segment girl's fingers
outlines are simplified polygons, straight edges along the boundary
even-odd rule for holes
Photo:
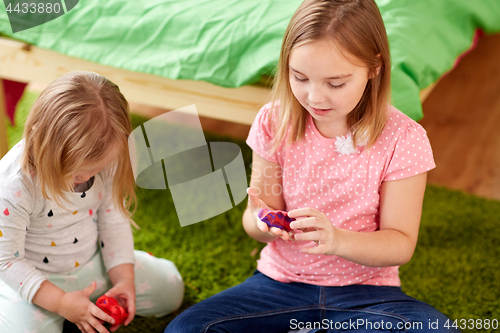
[[[257,225],[260,231],[261,230],[263,232],[269,232],[274,235],[277,236],[282,236],[282,230],[276,227],[269,227],[266,223],[261,221],[257,221]]]
[[[313,241],[317,242],[320,240],[321,236],[322,233],[319,231],[310,231],[312,232],[308,232],[297,234],[294,236],[295,240],[302,241]]]
[[[95,318],[94,318],[89,321],[90,324],[97,332],[102,333],[109,333],[109,331]]]
[[[260,200],[256,194],[257,190],[250,187],[246,189],[249,196],[249,206],[252,211],[254,211],[254,217],[257,221],[257,226],[260,231],[265,232],[269,232],[273,235],[281,237],[285,240],[289,240],[290,238],[287,232],[284,233],[281,229],[274,227],[270,227],[264,222],[260,220],[255,212],[263,208],[267,208],[267,205]]]
[[[268,226],[265,222],[259,221],[257,221],[257,225],[260,231],[261,230],[262,232],[266,232],[270,231]]]
[[[270,230],[270,231],[273,235],[280,236],[282,235],[282,230],[280,229],[275,227],[271,227]]]
[[[324,254],[326,250],[326,245],[322,244],[317,245],[319,246],[303,247],[301,250],[301,252],[308,254]]]
[[[96,288],[96,283],[94,280],[90,285],[82,290],[85,296],[89,297],[95,290]]]
[[[120,325],[114,326],[110,328],[110,332],[115,332],[113,331],[119,330],[117,329],[121,327],[121,323]]]
[[[247,193],[249,197],[249,205],[252,210],[257,210],[259,207],[259,200],[256,189],[250,187],[248,188],[247,189]]]
[[[297,220],[296,220],[290,223],[290,228],[295,229],[319,228],[323,227],[322,226],[321,220],[315,217],[307,217],[309,218],[305,218]]]
[[[307,207],[303,207],[305,208],[300,208],[292,210],[288,212],[288,216],[293,218],[306,217],[322,217],[323,213],[315,209]]]
[[[76,325],[80,331],[85,333],[86,332],[83,327],[82,325],[78,324],[76,324]]]
[[[289,236],[288,232],[282,232],[282,234],[281,238],[286,241],[291,240],[290,235]]]
[[[271,227],[270,230],[271,233],[276,236],[280,237],[284,240],[289,240],[289,237],[287,232],[283,230],[276,227]]]
[[[112,288],[105,293],[104,295],[108,297],[113,297],[113,298],[115,297],[117,293],[115,293],[115,287]]]
[[[258,195],[259,191],[257,189],[249,187],[248,189],[247,187],[247,193],[249,197],[249,201],[248,199],[250,209],[255,212],[256,211],[258,211],[263,208],[268,208],[268,206],[261,200],[260,199]]]
[[[260,231],[264,232],[268,232],[275,236],[281,237],[282,239],[286,241],[292,239],[288,233],[278,228],[274,227],[269,228],[267,224],[265,222],[259,221],[258,220],[257,225]]]
[[[279,231],[279,238],[280,236],[283,240],[288,241],[290,239],[288,233],[285,231],[278,228],[277,228]]]
[[[82,325],[84,330],[83,331],[87,333],[96,333],[96,332],[89,323],[83,323]]]
[[[136,309],[135,306],[135,302],[133,302],[130,300],[128,300],[129,305],[128,310],[129,313],[124,323],[122,323],[126,326],[127,326],[131,323],[135,316]]]
[[[111,316],[107,314],[97,306],[93,306],[92,309],[91,314],[96,318],[104,321],[109,323],[113,325],[115,322],[115,321]]]
[[[291,240],[293,239],[288,232],[285,231],[287,230],[283,230],[272,226],[271,231],[272,234],[281,238],[285,241]]]

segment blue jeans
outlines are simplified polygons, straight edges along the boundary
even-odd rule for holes
[[[273,333],[294,331],[307,332],[344,332],[348,331],[377,332],[448,332],[444,326],[449,319],[433,307],[408,296],[398,287],[359,285],[339,287],[326,287],[300,283],[284,283],[276,281],[257,271],[243,283],[213,296],[185,310],[166,327],[165,333],[224,332],[265,332]],[[449,331],[460,332],[451,328]]]

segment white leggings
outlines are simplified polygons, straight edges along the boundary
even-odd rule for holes
[[[184,285],[181,277],[174,263],[168,260],[154,257],[145,252],[134,250],[135,258],[136,313],[142,316],[163,316],[178,309],[182,303],[184,292]],[[62,332],[63,328],[64,318],[35,305],[27,302],[0,279],[0,332],[19,333],[55,333]],[[50,275],[48,280],[67,292],[81,290],[89,286],[93,280],[97,282],[97,288],[89,299],[94,302],[113,286],[106,271],[99,250],[90,261],[71,274],[63,275]]]

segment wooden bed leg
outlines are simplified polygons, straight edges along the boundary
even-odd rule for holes
[[[3,84],[2,80],[0,78],[0,160],[8,151],[8,139],[7,132],[6,119],[7,115],[5,105],[5,100]]]

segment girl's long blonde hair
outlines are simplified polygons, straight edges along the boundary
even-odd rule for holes
[[[365,140],[368,148],[372,146],[382,132],[388,117],[388,105],[390,98],[390,76],[391,72],[389,46],[384,24],[380,13],[374,0],[305,0],[295,12],[286,30],[282,46],[273,88],[270,95],[272,112],[280,112],[273,117],[279,120],[271,125],[275,132],[271,152],[274,152],[283,141],[290,127],[288,143],[296,142],[304,137],[308,113],[293,95],[290,84],[289,66],[290,56],[293,49],[310,42],[326,39],[333,40],[350,56],[360,61],[370,69],[368,82],[363,95],[358,104],[348,115],[347,124],[353,133],[354,146]]]
[[[29,176],[36,176],[45,198],[55,201],[62,209],[68,200],[67,193],[72,192],[74,187],[72,175],[87,165],[98,163],[113,149],[119,149],[118,159],[102,171],[113,177],[113,203],[125,217],[135,225],[131,219],[136,202],[135,187],[128,147],[128,137],[132,129],[129,116],[129,105],[117,86],[106,78],[96,73],[83,71],[77,71],[65,74],[54,81],[43,91],[33,104],[27,119],[23,135],[25,146],[21,160],[21,166],[24,173]]]

